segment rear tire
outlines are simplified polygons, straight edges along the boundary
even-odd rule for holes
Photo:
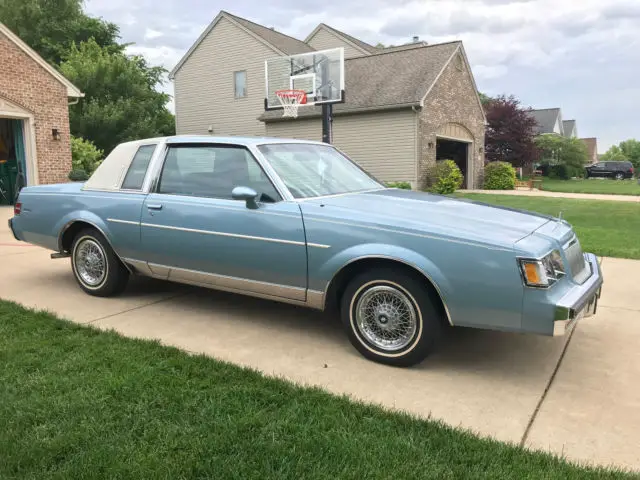
[[[622,173],[616,173],[615,175],[615,179],[618,180],[623,180],[624,178],[624,174]]]
[[[413,275],[388,268],[377,268],[359,274],[350,281],[341,299],[341,315],[344,327],[353,346],[365,357],[376,362],[393,366],[406,367],[420,363],[435,350],[442,337],[444,321],[437,299],[433,298],[431,290],[425,285],[425,280]]]
[[[89,228],[79,232],[74,239],[71,251],[71,263],[74,276],[80,287],[87,293],[94,296],[105,297],[117,295],[125,289],[128,281],[129,273],[102,234],[95,229]]]

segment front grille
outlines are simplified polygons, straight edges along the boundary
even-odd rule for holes
[[[575,237],[565,245],[564,250],[565,256],[567,260],[571,274],[575,282],[581,284],[590,276],[589,268],[585,260],[581,246],[577,237]]]

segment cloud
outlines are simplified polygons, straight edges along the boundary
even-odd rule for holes
[[[321,21],[374,45],[379,42],[396,45],[409,42],[414,35],[430,43],[462,39],[480,90],[492,94],[513,94],[525,104],[536,108],[560,106],[566,118],[576,118],[580,135],[599,137],[600,150],[640,132],[640,94],[634,84],[640,73],[637,51],[640,47],[640,0],[397,0],[393,2],[381,0],[272,0],[268,4],[257,0],[221,0],[214,4],[197,0],[90,0],[87,5],[88,12],[114,22],[120,26],[123,41],[136,43],[128,51],[145,55],[150,62],[172,69],[221,8],[303,40]]]

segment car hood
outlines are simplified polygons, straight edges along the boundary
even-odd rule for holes
[[[397,189],[381,190],[317,198],[305,201],[322,207],[323,215],[340,217],[351,222],[390,227],[401,230],[418,231],[452,237],[510,246],[550,221],[553,217],[526,211],[486,204],[480,202],[421,192]]]

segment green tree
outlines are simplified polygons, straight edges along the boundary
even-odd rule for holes
[[[493,100],[493,98],[481,92],[478,92],[482,105],[485,107]]]
[[[95,40],[92,39],[73,47],[60,67],[63,74],[86,94],[86,98],[70,108],[71,130],[73,134],[90,140],[100,149],[108,154],[118,143],[136,139],[157,136],[171,135],[175,133],[174,116],[165,108],[170,96],[155,89],[162,84],[166,70],[160,67],[150,67],[141,56],[129,56],[121,52],[102,48]]]
[[[619,147],[628,160],[632,162],[632,163],[636,169],[640,169],[640,141],[634,139],[630,139],[620,143]]]
[[[83,0],[0,0],[0,20],[47,61],[57,67],[73,45],[93,38],[97,44],[103,47],[121,51],[125,47],[117,42],[119,30],[117,25],[98,18],[90,17],[83,12]]]
[[[103,158],[103,151],[99,149],[91,142],[79,137],[71,136],[72,168],[76,171],[81,170],[91,175],[100,164]]]
[[[541,163],[552,165],[560,165],[565,166],[569,175],[572,176],[581,175],[585,166],[588,161],[588,153],[585,145],[580,139],[574,138],[568,138],[560,135],[552,134],[539,135],[535,139],[535,143],[540,153],[540,159]]]
[[[602,156],[602,160],[609,161],[628,161],[629,159],[623,150],[618,145],[614,145],[608,149]]]

